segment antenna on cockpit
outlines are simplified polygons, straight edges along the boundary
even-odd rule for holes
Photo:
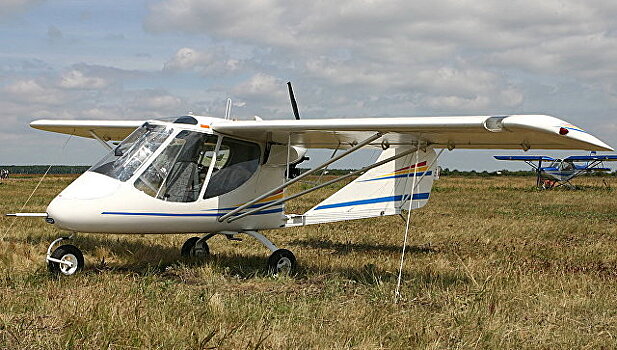
[[[231,98],[227,98],[226,104],[225,117],[226,120],[229,120],[231,115],[232,102]]]

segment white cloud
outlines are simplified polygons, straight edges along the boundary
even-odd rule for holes
[[[93,76],[88,76],[83,72],[79,70],[74,69],[65,73],[60,77],[59,86],[63,88],[70,89],[101,89],[107,87],[110,83],[109,81],[101,77]]]
[[[617,59],[617,37],[609,35],[606,31],[592,34],[566,36],[532,46],[518,47],[494,53],[490,58],[491,63],[498,66],[505,66],[516,67],[540,74],[567,74],[578,77],[591,79],[606,78],[614,80],[617,76],[617,71],[614,67],[614,63]]]
[[[25,80],[20,80],[10,83],[4,88],[4,92],[11,98],[17,101],[24,103],[47,105],[61,105],[66,97],[62,92],[55,88],[47,86],[40,82],[34,79],[29,79]]]
[[[253,75],[252,77],[233,88],[232,92],[241,96],[246,96],[269,99],[273,97],[284,95],[282,92],[285,85],[284,81],[271,75],[260,73]]]
[[[146,115],[148,118],[155,117],[167,117],[171,115],[176,115],[183,114],[186,103],[180,98],[171,94],[164,90],[148,89],[129,92],[127,92],[127,95],[132,95],[131,100],[126,103],[126,106],[133,115],[141,114],[143,119]]]
[[[203,75],[227,73],[237,70],[240,64],[240,60],[229,58],[222,48],[217,48],[210,51],[200,51],[190,48],[180,48],[173,57],[164,64],[163,70],[172,72],[179,71],[194,71]]]
[[[156,32],[162,32],[170,30],[177,30],[195,33],[201,33],[206,32],[236,38],[250,37],[273,42],[286,42],[291,36],[279,27],[279,20],[283,14],[283,7],[274,0],[232,0],[223,2],[217,1],[206,1],[175,0],[156,3],[151,6],[151,14],[146,20],[145,27]]]
[[[245,74],[247,68],[253,77],[231,90],[245,98],[260,96],[272,104],[274,96],[281,98],[281,81],[274,81],[274,75],[292,79],[298,75],[307,83],[319,85],[321,89],[320,107],[337,106],[336,95],[343,86],[350,104],[365,107],[371,104],[377,111],[383,96],[398,94],[401,105],[430,110],[442,103],[445,108],[485,111],[519,106],[525,99],[518,80],[499,72],[503,67],[498,55],[514,50],[545,44],[540,37],[556,41],[583,30],[593,32],[603,25],[588,21],[598,15],[590,6],[550,0],[541,4],[528,0],[499,5],[484,1],[477,2],[438,0],[430,4],[409,2],[344,1],[335,3],[311,2],[299,6],[280,0],[235,2],[222,4],[214,1],[168,0],[151,5],[145,27],[153,32],[179,32],[198,33],[220,41],[227,40],[256,48],[250,63],[238,70]],[[166,70],[203,70],[222,61],[209,52],[183,48],[165,66]],[[270,83],[270,97],[254,92]],[[527,69],[522,65],[511,65],[520,69]]]
[[[593,78],[613,70],[613,56],[617,54],[617,40],[614,29],[617,22],[617,6],[611,3],[596,1],[583,3],[572,0],[549,0],[540,2],[528,0],[510,2],[437,0],[430,3],[402,1],[381,2],[373,1],[305,2],[302,6],[281,0],[259,1],[255,0],[226,2],[195,0],[167,0],[152,4],[145,28],[158,32],[183,32],[204,34],[213,38],[228,39],[262,48],[269,47],[276,49],[281,61],[304,62],[310,73],[325,76],[341,75],[340,81],[348,81],[360,84],[384,84],[383,76],[375,72],[389,65],[400,72],[422,69],[434,70],[441,67],[457,67],[452,63],[462,57],[467,63],[466,69],[489,71],[486,64],[502,67],[507,64],[519,69],[556,74],[573,69],[582,77]],[[341,55],[349,61],[335,63]]]

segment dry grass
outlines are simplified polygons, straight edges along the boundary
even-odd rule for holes
[[[350,348],[359,349],[546,348],[617,348],[617,204],[614,191],[606,187],[600,178],[581,179],[585,191],[535,191],[532,178],[507,179],[499,178],[448,178],[438,181],[429,205],[413,214],[413,228],[405,268],[401,303],[393,304],[393,298],[404,223],[399,216],[266,232],[274,242],[295,252],[302,266],[294,277],[275,278],[265,275],[266,250],[255,241],[230,242],[218,236],[211,240],[212,259],[204,263],[180,260],[178,249],[188,235],[122,236],[80,235],[75,243],[85,251],[88,268],[84,273],[66,279],[49,276],[42,261],[48,242],[62,234],[39,219],[22,219],[4,236],[12,218],[0,218],[0,348],[98,348],[122,349],[143,348],[180,349],[216,348],[229,349]],[[17,177],[0,185],[0,214],[18,210],[38,179]],[[26,211],[44,211],[47,202],[72,179],[56,176],[45,181]],[[289,206],[296,212],[309,207],[308,199]],[[314,202],[326,193],[321,191],[309,199]],[[617,181],[611,178],[609,185],[617,188]]]

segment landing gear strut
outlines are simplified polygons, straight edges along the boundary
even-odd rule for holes
[[[276,275],[280,274],[287,275],[291,274],[296,269],[296,259],[293,253],[286,249],[279,249],[269,240],[264,236],[255,231],[245,231],[246,234],[256,239],[266,246],[272,253],[269,258],[267,264],[269,273]]]
[[[84,265],[84,259],[83,254],[76,246],[68,244],[60,246],[52,252],[51,251],[54,245],[64,240],[71,239],[72,235],[68,237],[61,237],[52,242],[48,248],[46,258],[48,265],[48,270],[53,274],[72,275],[83,269]]]
[[[181,257],[187,257],[204,258],[210,254],[207,240],[218,234],[225,235],[229,240],[240,241],[242,240],[234,236],[244,233],[256,239],[270,250],[273,253],[268,257],[267,265],[269,273],[275,275],[282,274],[286,275],[290,274],[295,270],[296,264],[296,259],[293,253],[286,249],[279,249],[269,240],[261,234],[255,231],[235,232],[224,231],[220,232],[207,234],[202,237],[193,237],[188,239],[183,245],[181,249]]]

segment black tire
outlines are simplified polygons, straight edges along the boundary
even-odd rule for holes
[[[56,262],[48,261],[48,268],[51,273],[58,274],[67,275],[72,275],[78,272],[83,269],[85,264],[83,254],[76,246],[72,245],[62,245],[53,251],[51,258],[62,260],[67,260],[77,264],[70,267],[66,265]]]
[[[200,239],[200,237],[192,237],[187,240],[183,245],[181,249],[181,256],[187,258],[204,258],[210,255],[208,243],[205,240],[200,242],[198,247],[197,243]]]
[[[276,275],[281,274],[289,275],[289,274],[293,273],[296,267],[296,259],[293,253],[286,249],[278,249],[271,254],[268,260],[268,267],[269,273]]]

